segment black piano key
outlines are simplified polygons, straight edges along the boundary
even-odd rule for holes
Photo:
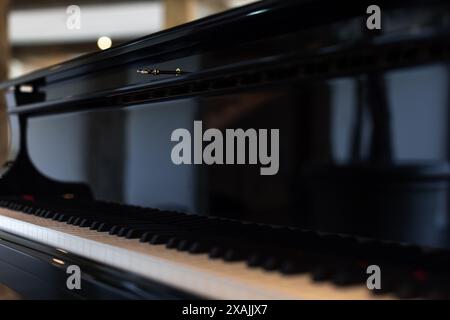
[[[73,225],[75,226],[79,226],[83,219],[84,218],[78,217],[73,221]]]
[[[53,218],[56,214],[56,213],[49,210],[47,210],[47,212],[44,217],[45,218],[49,219],[53,219]]]
[[[75,216],[71,216],[66,223],[71,225],[75,225],[76,223],[79,219],[79,217]]]
[[[129,230],[130,232],[130,228],[125,227],[121,227],[117,233],[118,236],[121,237],[125,237],[128,232]]]
[[[174,232],[175,230],[173,227],[155,224],[143,224],[139,227],[133,226],[129,228],[125,228],[119,232],[118,236],[126,237],[128,239],[134,239],[141,238],[141,242],[146,242],[150,239],[145,239],[144,235],[147,235],[146,237],[150,237],[148,235],[151,234],[167,232]]]
[[[98,221],[93,221],[89,227],[90,230],[97,230],[101,223]]]
[[[41,217],[42,217],[46,214],[47,210],[42,208],[38,211],[40,212],[36,212],[36,216]]]
[[[244,260],[246,257],[245,253],[241,251],[236,249],[231,248],[226,250],[225,251],[223,255],[223,259],[228,262],[230,262]]]
[[[57,219],[57,221],[62,222],[66,222],[70,217],[64,214],[60,214]]]
[[[192,243],[189,248],[189,253],[193,254],[197,254],[206,253],[210,250],[210,246],[206,245],[207,244],[200,242],[196,241]]]
[[[347,286],[366,282],[368,276],[366,273],[366,269],[364,265],[360,263],[360,261],[347,258],[342,258],[335,261],[334,271],[331,280],[335,285],[342,286]]]
[[[39,217],[45,218],[45,217],[48,213],[49,211],[45,209],[42,209],[39,215]]]
[[[225,252],[224,248],[223,248],[220,246],[213,246],[209,251],[209,258],[214,259],[222,257],[222,256]]]
[[[262,265],[264,260],[263,256],[261,254],[257,253],[253,253],[252,255],[251,253],[247,259],[247,265],[250,267],[257,267]]]
[[[54,216],[53,215],[52,220],[59,221],[60,216],[64,215],[59,212],[56,212]]]
[[[12,210],[16,211],[20,211],[23,206],[23,205],[16,203],[14,203],[11,208]]]
[[[66,222],[68,224],[73,224],[73,223],[76,218],[75,216],[70,216]]]
[[[109,230],[109,234],[112,235],[117,235],[120,230],[123,227],[119,225],[113,225]]]
[[[139,241],[142,242],[149,242],[152,237],[153,237],[154,233],[152,232],[144,232],[141,236]]]
[[[330,266],[323,264],[321,264],[314,267],[311,272],[313,281],[318,282],[320,282],[328,280],[332,277],[333,273],[333,268]]]
[[[311,264],[309,262],[303,261],[303,262],[292,260],[286,260],[281,263],[280,270],[283,274],[287,274],[288,275],[292,274],[296,274],[308,272],[311,268]]]
[[[135,225],[136,224],[126,226],[121,228],[117,235],[121,237],[124,237],[128,239],[136,239],[141,237],[144,233],[155,229],[155,228],[159,225],[155,224],[141,223],[143,224]]]
[[[333,275],[331,280],[335,285],[342,286],[346,286],[353,285],[361,283],[363,283],[366,281],[367,275],[363,275],[365,274],[361,272],[353,272],[349,270],[339,270]]]
[[[180,239],[176,237],[172,237],[167,241],[166,246],[169,249],[177,248],[178,244],[180,241]]]
[[[30,214],[33,209],[32,208],[28,206],[24,206],[22,210],[21,211],[26,214]]]
[[[131,229],[126,233],[125,237],[128,239],[137,239],[142,237],[145,232],[144,230]],[[144,242],[146,241],[142,241],[140,242]]]
[[[79,225],[79,227],[86,228],[90,227],[92,224],[94,222],[88,219],[84,218],[85,219],[82,219]]]
[[[98,232],[109,232],[111,230],[112,226],[110,224],[103,222],[101,223],[100,223],[97,229]]]
[[[278,269],[280,265],[280,259],[272,256],[267,258],[266,258],[262,265],[265,270],[270,271]]]
[[[49,219],[51,219],[55,214],[55,213],[49,210],[47,210],[46,214],[45,212],[44,218]]]
[[[159,234],[154,234],[151,238],[149,242],[149,243],[153,245],[166,244],[171,237],[171,236]]]
[[[179,241],[177,248],[178,251],[188,251],[192,242],[186,239],[182,239],[184,240]]]

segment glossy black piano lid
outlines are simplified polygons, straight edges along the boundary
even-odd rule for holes
[[[443,228],[447,217],[448,101],[447,93],[448,71],[442,64],[385,74],[389,91],[391,159],[381,161],[370,151],[372,122],[366,109],[358,124],[358,79],[344,78],[302,86],[295,83],[236,94],[223,95],[206,98],[192,98],[142,105],[125,109],[112,109],[33,118],[29,124],[28,148],[32,159],[39,170],[55,180],[85,182],[91,187],[96,198],[110,201],[279,224],[299,224],[314,228],[316,222],[319,228],[333,229],[338,221],[342,232],[356,232],[365,228],[376,228],[381,219],[387,233],[392,227],[392,237],[397,237],[402,229],[413,233],[400,236],[424,241],[435,235],[440,223]],[[193,120],[202,120],[204,128],[280,129],[279,172],[275,175],[269,176],[260,175],[260,165],[175,165],[171,158],[171,150],[177,143],[171,141],[172,131],[184,127],[193,133]]]
[[[305,29],[278,30],[277,34],[246,41],[241,50],[231,46],[171,56],[160,68],[174,69],[180,62],[192,75],[185,76],[187,87],[163,88],[161,98],[155,90],[149,94],[122,96],[119,90],[126,85],[153,86],[159,79],[140,77],[135,74],[136,63],[122,65],[128,69],[118,74],[98,71],[61,81],[55,80],[65,74],[45,74],[45,79],[54,79],[41,87],[46,99],[41,105],[25,104],[11,109],[12,113],[35,111],[28,120],[27,147],[31,160],[41,172],[55,181],[82,182],[90,187],[96,199],[274,224],[293,225],[311,229],[352,234],[433,246],[447,246],[448,217],[449,97],[448,47],[442,46],[448,39],[448,7],[440,5],[435,7],[408,7],[386,12],[386,31],[374,37],[362,31],[360,15]],[[203,129],[216,128],[225,133],[225,129],[279,129],[279,168],[275,175],[261,175],[261,164],[175,165],[171,157],[172,149],[178,143],[170,140],[174,130],[184,128],[194,134],[194,121],[202,121]],[[276,67],[282,64],[281,54],[309,54],[314,56],[352,45],[355,41],[362,47],[334,65],[312,63],[280,71],[248,74],[234,83],[224,69],[222,78],[209,82],[208,93],[189,82],[200,71],[237,62],[258,62],[273,57],[269,65]],[[355,59],[366,46],[382,43],[395,43],[406,40],[407,44],[419,40],[433,40],[439,50],[417,44],[411,52],[398,48],[374,51],[378,62],[373,64]],[[95,89],[95,83],[104,90],[111,90],[110,95],[79,103],[71,102],[70,109],[64,109],[72,91],[81,97]],[[53,114],[37,115],[38,110],[51,104]],[[415,63],[422,58],[431,60],[426,63]],[[164,80],[177,81],[176,75]],[[406,53],[397,58],[396,52]],[[245,81],[254,82],[247,87]]]

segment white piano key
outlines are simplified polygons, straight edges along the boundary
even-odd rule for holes
[[[206,297],[221,299],[369,299],[380,298],[371,295],[365,286],[354,286],[347,288],[342,288],[326,283],[319,284],[312,282],[308,275],[285,276],[275,272],[266,272],[260,269],[248,268],[245,263],[237,262],[229,263],[218,260],[211,260],[205,255],[193,255],[175,250],[169,250],[161,245],[152,245],[141,243],[136,239],[127,239],[69,225],[64,223],[25,214],[0,207],[0,229],[36,241],[121,269],[184,290]]]

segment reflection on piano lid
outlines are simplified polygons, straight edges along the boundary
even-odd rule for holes
[[[337,1],[268,1],[260,2],[146,37],[96,54],[89,55],[3,83],[11,129],[11,147],[0,183],[0,229],[10,238],[2,248],[26,265],[19,252],[48,261],[54,271],[63,267],[65,251],[103,277],[90,297],[106,288],[119,297],[183,297],[190,295],[217,298],[342,298],[449,297],[449,147],[449,4],[444,1],[381,1],[383,24],[381,31],[369,32],[365,23],[367,2],[344,7]],[[275,175],[260,175],[260,164],[175,164],[170,157],[175,144],[170,135],[179,128],[194,133],[194,121],[202,121],[203,130],[216,129],[223,136],[227,129],[279,130],[278,169]],[[382,267],[382,288],[378,296],[366,289],[367,267],[373,264]],[[139,290],[134,276],[161,283],[161,288]],[[51,295],[74,295],[56,281]],[[50,267],[40,266],[47,271],[32,276],[38,282],[50,278]],[[28,286],[12,281],[7,286],[27,291]],[[29,240],[47,249],[28,251]],[[12,256],[0,253],[0,263],[7,266]],[[244,151],[253,147],[244,143]]]

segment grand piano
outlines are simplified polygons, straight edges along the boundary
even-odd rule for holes
[[[101,52],[90,54],[2,83],[9,121],[9,153],[0,175],[0,283],[25,299],[341,299],[450,298],[449,210],[450,108],[450,4],[445,1],[376,1],[381,11],[381,30],[367,27],[369,2],[309,1],[277,1],[265,0],[154,34]],[[368,288],[368,266],[377,266],[381,273],[381,286]],[[75,266],[82,272],[79,289],[68,286],[69,268]]]

